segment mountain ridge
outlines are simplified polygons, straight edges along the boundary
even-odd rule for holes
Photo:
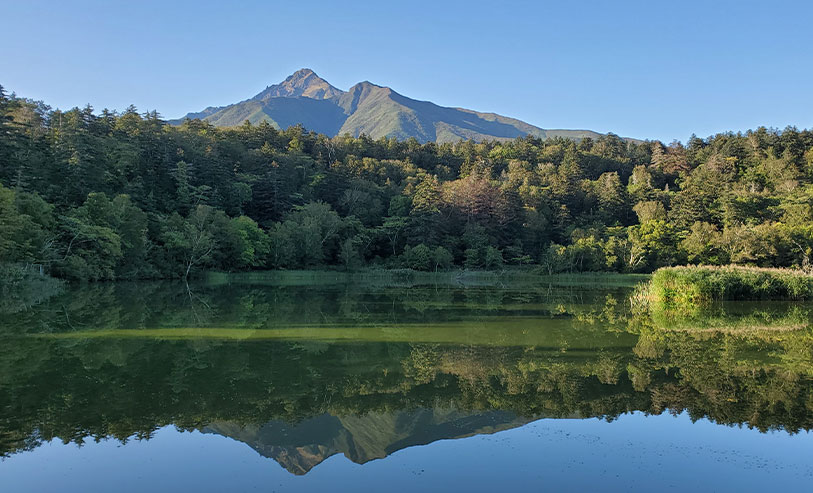
[[[508,140],[528,135],[541,138],[564,137],[579,140],[587,137],[596,138],[603,135],[589,130],[543,129],[517,119],[490,112],[480,112],[459,107],[444,107],[431,102],[413,99],[400,94],[389,87],[377,85],[369,81],[358,82],[346,91],[336,88],[307,67],[295,72],[279,83],[268,86],[253,97],[231,105],[208,107],[199,112],[188,113],[184,118],[169,121],[178,125],[187,119],[201,119],[220,127],[236,126],[248,121],[255,124],[265,120],[280,130],[299,123],[309,130],[332,136],[346,134],[356,137],[365,134],[372,138],[390,137],[402,140],[414,138],[421,142],[453,142],[463,140]]]
[[[275,97],[307,97],[313,99],[331,99],[339,96],[345,92],[336,88],[317,75],[311,69],[303,68],[295,72],[280,83],[269,86],[264,90],[253,97],[252,100],[263,100]]]

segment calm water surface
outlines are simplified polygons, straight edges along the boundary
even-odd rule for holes
[[[403,282],[354,282],[338,275],[316,278],[305,276],[218,277],[186,287],[183,283],[129,283],[77,286],[39,305],[4,304],[0,326],[0,478],[3,491],[327,491],[641,490],[645,488],[706,491],[809,491],[813,484],[813,336],[809,304],[747,303],[717,305],[701,312],[676,314],[633,309],[628,301],[632,286],[606,278],[511,282],[461,280],[420,285]]]

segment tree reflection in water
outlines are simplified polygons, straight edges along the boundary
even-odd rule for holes
[[[148,439],[155,430],[167,425],[225,435],[244,442],[299,475],[336,452],[361,463],[413,445],[512,428],[542,417],[569,418],[598,417],[609,420],[633,410],[656,414],[687,411],[691,418],[792,433],[811,428],[813,413],[813,349],[809,307],[779,303],[731,303],[688,314],[630,311],[629,288],[532,285],[509,287],[477,286],[284,285],[256,283],[200,284],[188,291],[183,283],[129,283],[80,286],[28,310],[5,314],[0,335],[0,451],[5,455],[28,450],[51,438],[74,443],[110,437],[121,440]]]

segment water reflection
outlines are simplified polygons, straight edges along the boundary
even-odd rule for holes
[[[214,422],[203,428],[205,433],[214,433],[244,442],[263,456],[273,459],[290,472],[299,475],[304,474],[329,457],[339,453],[356,463],[362,464],[374,459],[383,458],[399,450],[416,445],[423,445],[442,439],[454,439],[479,434],[488,434],[525,425],[531,420],[506,411],[462,411],[441,406],[429,409],[371,411],[360,414],[349,413],[339,416],[323,414],[292,423],[281,420],[274,420],[258,425],[242,425],[232,422]]]
[[[632,410],[655,414],[687,411],[693,419],[707,418],[721,424],[799,432],[813,426],[813,345],[808,307],[784,304],[727,304],[698,314],[638,313],[626,302],[630,288],[539,284],[504,286],[394,286],[356,283],[282,285],[255,282],[203,283],[191,289],[173,282],[96,285],[77,288],[28,310],[4,315],[0,335],[0,452],[5,455],[27,451],[50,439],[79,443],[111,436],[123,441],[148,438],[163,425],[218,434],[242,441],[295,474],[303,474],[335,453],[361,464],[410,446],[518,427],[540,417],[613,419]]]

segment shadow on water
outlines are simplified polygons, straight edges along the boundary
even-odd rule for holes
[[[243,442],[300,475],[337,452],[360,464],[398,450],[440,439],[498,432],[544,417],[567,418],[597,417],[610,420],[634,410],[652,414],[688,412],[692,419],[708,418],[716,423],[795,433],[813,427],[813,349],[809,305],[778,303],[730,303],[687,314],[633,310],[627,300],[631,289],[624,285],[541,282],[408,285],[340,280],[333,283],[247,279],[231,282],[223,278],[191,286],[169,282],[102,284],[77,287],[29,309],[5,314],[0,329],[0,451],[4,455],[28,451],[51,439],[80,443],[101,438],[146,439],[163,426],[220,434]]]

